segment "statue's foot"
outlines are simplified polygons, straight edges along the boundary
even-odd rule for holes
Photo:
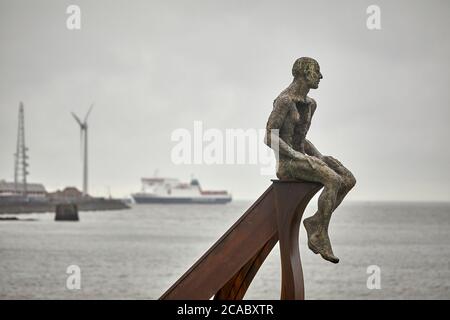
[[[309,218],[304,219],[303,223],[307,232],[308,242],[308,248],[316,254],[320,253],[319,252],[318,246],[314,243],[311,240],[313,236],[314,235],[318,234],[318,226],[313,217],[309,217]]]
[[[332,249],[330,241],[327,232],[320,228],[313,218],[311,217],[304,220],[304,225],[307,232],[308,240],[308,247],[316,254],[320,254],[324,259],[333,263],[339,263],[339,258],[334,255]]]
[[[329,249],[325,249],[320,251],[321,256],[326,260],[336,264],[339,262],[339,258],[334,255],[332,251],[331,246]]]

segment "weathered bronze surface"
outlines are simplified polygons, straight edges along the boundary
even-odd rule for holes
[[[340,262],[338,258],[334,255],[328,233],[329,222],[332,214],[342,201],[346,195],[355,185],[356,181],[352,173],[339,161],[331,156],[324,156],[317,149],[306,137],[311,124],[311,120],[317,106],[316,102],[307,95],[311,89],[317,89],[322,76],[318,62],[311,58],[303,57],[296,60],[292,69],[293,81],[275,100],[273,104],[273,110],[270,114],[266,128],[267,132],[265,141],[275,152],[277,159],[277,177],[281,180],[300,180],[321,183],[324,187],[318,201],[318,210],[314,215],[304,220],[304,224],[308,237],[308,246],[314,253],[319,254],[325,259],[334,263]]]

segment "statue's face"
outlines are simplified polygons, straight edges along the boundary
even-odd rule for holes
[[[317,89],[320,81],[323,77],[320,71],[320,67],[317,62],[315,62],[310,64],[307,71],[306,72],[305,76],[307,84],[311,89]]]

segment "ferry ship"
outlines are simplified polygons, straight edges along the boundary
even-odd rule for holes
[[[231,194],[226,191],[220,191],[202,190],[199,181],[196,179],[192,179],[190,183],[181,183],[178,179],[168,178],[142,178],[142,191],[131,195],[135,203],[140,204],[152,203],[179,204],[204,203],[222,204],[230,202],[232,198]]]

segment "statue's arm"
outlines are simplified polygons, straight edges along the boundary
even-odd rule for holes
[[[266,133],[264,141],[266,145],[267,145],[275,151],[293,158],[298,157],[299,152],[296,151],[282,139],[279,136],[279,132],[288,113],[291,107],[293,102],[286,98],[279,98],[274,102],[274,107],[269,117],[266,127]]]
[[[316,157],[320,159],[321,159],[324,157],[322,153],[316,148],[312,142],[306,139],[305,140],[305,151],[308,155]]]

